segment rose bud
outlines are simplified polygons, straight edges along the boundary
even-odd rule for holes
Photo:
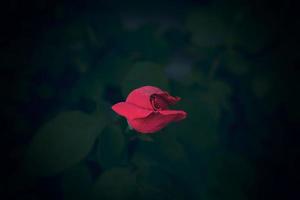
[[[149,86],[143,86],[132,91],[128,96],[125,102],[120,102],[112,106],[112,109],[118,114],[126,118],[130,126],[137,131],[141,133],[153,133],[158,131],[165,127],[170,123],[179,121],[187,117],[187,112],[180,110],[170,110],[169,106],[174,104],[180,100],[180,98],[171,96],[168,92],[163,91],[157,87]]]

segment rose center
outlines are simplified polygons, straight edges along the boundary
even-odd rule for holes
[[[150,100],[152,106],[155,111],[158,110],[163,110],[168,108],[168,103],[165,99],[158,95],[154,94],[155,95],[151,95]]]

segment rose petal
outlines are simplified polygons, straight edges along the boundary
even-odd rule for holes
[[[165,111],[154,112],[148,116],[149,117],[144,118],[129,120],[128,123],[136,130],[142,133],[152,133],[158,131],[168,125],[169,123],[174,122],[181,120],[185,118],[187,114],[183,111],[173,110],[163,110]]]
[[[179,101],[180,101],[181,98],[176,96],[175,97],[170,95],[168,92],[162,92],[164,93],[159,93],[158,95],[165,99],[168,103],[168,104],[173,105],[177,103]]]
[[[117,113],[122,116],[127,118],[129,120],[133,119],[144,118],[148,116],[153,112],[152,110],[144,109],[130,103],[125,102],[121,102],[112,106],[112,109]]]
[[[174,116],[175,119],[174,120],[175,122],[178,121],[185,119],[187,117],[187,113],[185,111],[179,110],[164,110],[159,112],[162,113],[160,114],[167,116]]]
[[[168,109],[169,104],[168,101],[164,100],[166,99],[160,96],[161,95],[153,94],[155,95],[151,95],[150,99],[151,105],[152,103],[152,108],[155,110],[164,110]]]
[[[133,104],[146,109],[150,109],[153,110],[150,100],[150,96],[154,94],[159,94],[164,93],[163,91],[156,87],[150,86],[143,86],[143,87],[133,90],[128,96],[126,100],[126,102]]]

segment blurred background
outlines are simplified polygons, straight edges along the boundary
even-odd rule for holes
[[[296,134],[299,129],[299,84],[297,80],[299,69],[299,35],[296,5],[293,1],[210,0],[170,1],[68,1],[23,1],[11,0],[1,5],[1,58],[0,62],[1,76],[1,147],[2,161],[0,198],[29,200],[44,199],[72,200],[117,199],[137,199],[162,200],[189,199],[193,200],[296,199],[299,191],[296,184],[299,165],[296,160],[299,150]],[[130,91],[145,85],[154,85],[183,99],[173,108],[185,110],[189,115],[185,120],[171,124],[161,131],[146,137],[128,129],[126,120],[113,112],[110,107],[117,102],[124,101]]]

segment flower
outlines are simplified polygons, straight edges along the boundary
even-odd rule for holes
[[[170,110],[168,106],[174,104],[180,100],[180,98],[171,96],[168,92],[163,91],[157,87],[149,86],[143,86],[132,91],[128,96],[125,102],[120,102],[112,106],[112,109],[118,114],[126,118],[130,126],[137,131],[143,133],[152,133],[156,132],[160,130],[172,122],[176,122],[186,118],[187,114],[185,111],[179,110]]]

